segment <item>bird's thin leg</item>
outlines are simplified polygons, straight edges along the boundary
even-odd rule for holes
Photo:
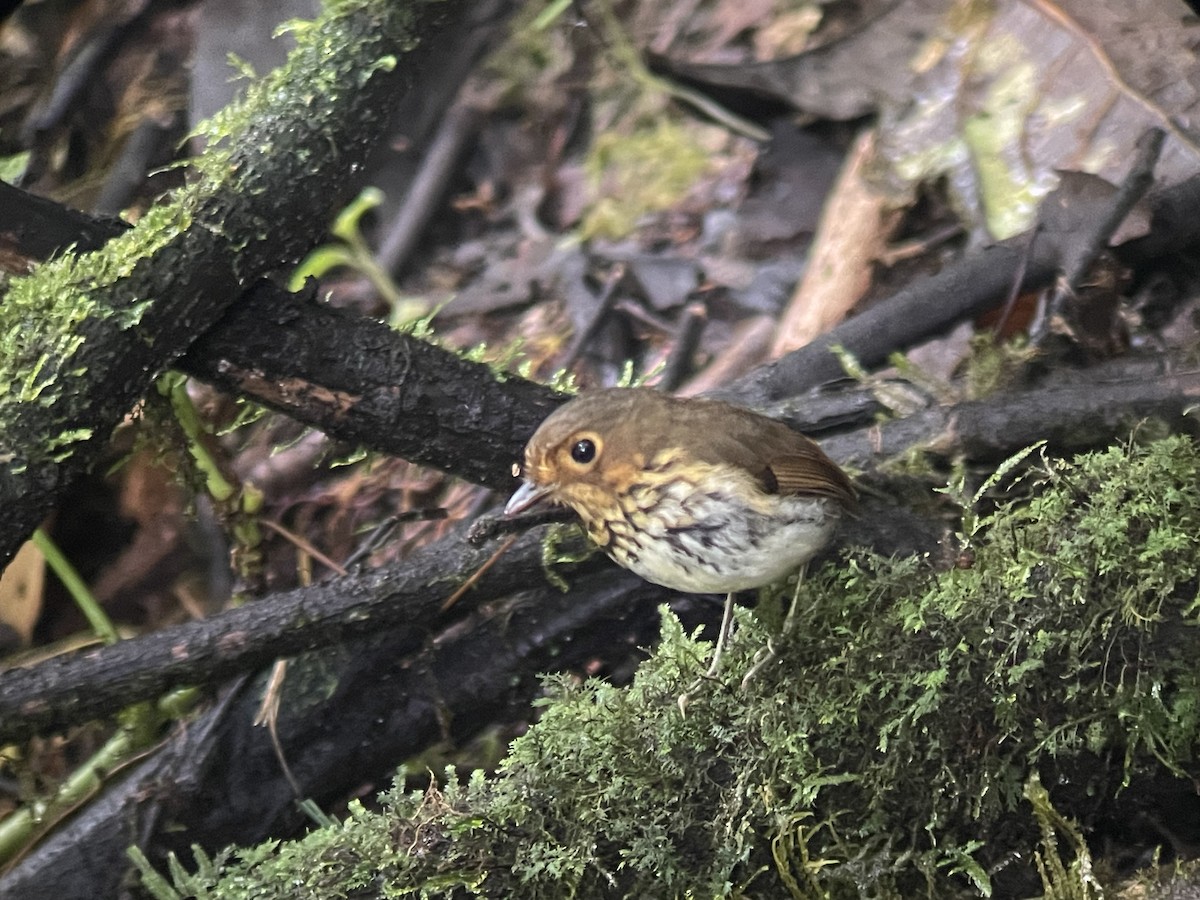
[[[726,597],[720,629],[713,657],[705,677],[711,678],[719,672],[721,658],[725,647],[729,640],[732,627],[734,600],[734,593],[730,592]]]
[[[777,652],[774,641],[768,637],[767,647],[759,652],[754,663],[743,678],[740,685],[743,691],[762,669],[776,658]],[[806,564],[800,567],[797,574],[797,581],[790,605],[780,633],[781,638],[788,636],[794,627],[801,588],[803,584],[807,566]]]
[[[807,563],[803,563],[799,568],[797,572],[797,580],[796,585],[788,612],[785,618],[781,632],[781,636],[788,636],[794,627],[801,589],[806,575],[807,567]]]
[[[686,715],[686,710],[693,695],[706,678],[712,678],[719,672],[721,657],[726,644],[728,643],[732,627],[734,600],[735,592],[730,592],[726,597],[720,629],[713,656],[706,674],[699,678],[688,687],[687,691],[677,698],[677,705],[682,715]]]

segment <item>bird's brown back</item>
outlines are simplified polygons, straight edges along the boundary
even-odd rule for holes
[[[665,448],[681,448],[695,461],[713,464],[732,464],[753,474],[767,493],[829,497],[851,508],[857,497],[848,477],[828,458],[815,442],[773,419],[732,404],[701,398],[674,398],[650,389],[609,389],[582,395],[547,419],[530,444],[545,453],[585,431],[603,436],[605,457],[626,460],[636,457],[648,461]]]

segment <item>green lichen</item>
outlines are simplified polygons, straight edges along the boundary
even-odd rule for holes
[[[781,643],[779,657],[743,690],[738,683],[768,638],[765,627],[745,610],[719,679],[696,690],[685,717],[676,708],[708,652],[664,612],[662,640],[628,688],[553,676],[541,720],[517,740],[494,778],[480,774],[423,793],[387,792],[380,814],[355,810],[348,821],[295,842],[265,845],[213,860],[201,854],[195,875],[176,868],[176,886],[196,897],[316,897],[358,890],[385,897],[646,897],[778,896],[852,898],[981,896],[992,890],[995,866],[1035,860],[1054,895],[1090,897],[1097,875],[1083,851],[1083,827],[1066,818],[1035,778],[1039,769],[1070,771],[1075,795],[1112,796],[1112,781],[1166,771],[1194,775],[1200,720],[1200,675],[1194,666],[1198,612],[1195,560],[1200,552],[1200,455],[1188,439],[1172,438],[1144,447],[1114,448],[1067,462],[1046,461],[1033,497],[1008,503],[972,535],[974,565],[937,574],[915,560],[887,561],[863,553],[810,575],[804,587],[804,625]]]

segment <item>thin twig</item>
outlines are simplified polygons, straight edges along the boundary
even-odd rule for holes
[[[692,302],[685,307],[676,331],[676,340],[666,360],[658,386],[661,390],[673,393],[686,379],[691,373],[695,356],[702,336],[708,323],[707,309],[701,302]]]
[[[450,609],[467,591],[477,583],[480,579],[515,542],[518,538],[519,534],[513,534],[508,537],[497,549],[489,559],[485,562],[452,594],[445,600],[439,609],[439,613],[443,613]]]
[[[585,348],[591,341],[611,311],[618,286],[624,278],[626,267],[624,263],[617,263],[609,274],[595,308],[595,312],[585,327],[578,333],[561,364],[562,368],[569,369],[578,359]]]
[[[1113,235],[1136,204],[1143,198],[1154,182],[1154,170],[1160,157],[1166,133],[1160,128],[1151,128],[1139,138],[1137,144],[1138,154],[1131,169],[1112,198],[1105,214],[1096,221],[1085,241],[1081,243],[1082,250],[1073,265],[1064,266],[1067,284],[1072,291],[1077,290],[1082,280],[1111,240]]]
[[[1075,296],[1100,256],[1108,247],[1114,234],[1133,208],[1153,185],[1155,168],[1160,157],[1166,133],[1160,128],[1150,128],[1137,141],[1138,154],[1133,165],[1110,200],[1102,215],[1095,219],[1090,228],[1068,250],[1061,274],[1048,301],[1044,304],[1031,331],[1037,344],[1050,333],[1049,323],[1064,317],[1064,308],[1069,298]]]
[[[334,572],[339,575],[347,575],[347,570],[322,552],[304,538],[288,529],[282,525],[266,518],[260,518],[259,522],[286,539],[296,547]]]

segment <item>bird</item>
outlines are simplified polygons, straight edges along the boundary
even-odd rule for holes
[[[715,674],[730,631],[735,593],[770,584],[801,568],[830,541],[844,515],[856,506],[856,492],[848,476],[810,439],[768,416],[716,399],[674,397],[649,388],[611,388],[581,393],[545,418],[525,445],[523,462],[513,470],[524,479],[503,508],[509,518],[545,501],[570,507],[580,517],[589,539],[620,565],[648,581],[682,593],[726,593],[720,633],[708,675]],[[783,628],[791,628],[795,600]]]

